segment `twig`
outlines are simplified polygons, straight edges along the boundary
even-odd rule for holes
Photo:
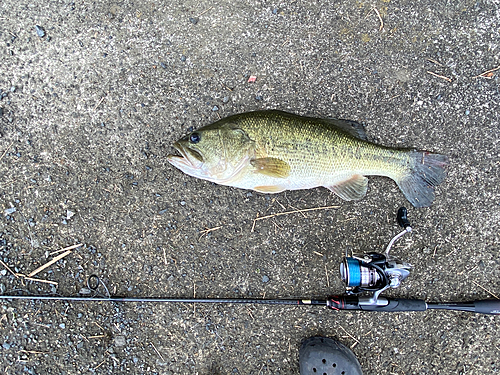
[[[28,277],[31,277],[35,275],[53,264],[59,260],[70,254],[73,251],[69,250],[61,254],[45,264],[41,266],[35,270],[28,274]]]
[[[4,152],[0,157],[0,160],[2,160],[2,159],[6,154],[12,145],[13,145],[14,141],[13,140]]]
[[[472,280],[471,280],[475,285],[479,287],[485,291],[490,294],[497,299],[500,299],[499,297],[487,289],[482,286],[476,282]]]
[[[315,251],[313,251],[313,253],[321,257],[325,256],[321,253],[316,251]]]
[[[78,245],[73,245],[68,247],[61,250],[59,251],[66,250],[65,252],[59,255],[50,261],[28,274],[28,277],[32,277],[46,268],[50,266],[59,260],[63,258],[72,252],[72,250],[78,247],[82,246],[82,244],[76,244]]]
[[[54,251],[54,252],[49,253],[49,255],[53,255],[61,252],[74,249],[79,247],[83,245],[83,244],[79,243],[81,244],[72,245],[62,249]]]
[[[46,280],[34,278],[32,278],[28,276],[17,274],[18,276],[22,276],[24,279],[36,282],[38,282],[50,284],[57,286],[58,284],[58,282]]]
[[[93,111],[95,111],[103,101],[105,98],[105,96],[103,96],[94,108]]]
[[[156,348],[152,342],[151,344],[152,346],[156,352],[160,357],[162,360],[163,361],[165,361],[162,355],[161,354]]]
[[[17,274],[12,271],[7,264],[5,264],[0,258],[0,263],[13,275],[17,278],[18,278]]]
[[[428,61],[438,65],[440,66],[444,66],[442,64],[437,61],[430,58],[427,58]]]
[[[97,370],[100,366],[106,362],[106,359],[102,361],[99,365],[94,368],[94,370]]]
[[[492,69],[491,69],[482,73],[477,76],[473,77],[474,78],[479,78],[479,77],[488,79],[492,79],[493,75],[489,75],[489,73],[492,73],[500,69],[500,66],[497,67]]]
[[[48,352],[33,351],[31,350],[20,350],[20,352],[31,354],[47,354]]]
[[[197,15],[199,16],[196,17],[199,17],[211,10],[213,7],[213,6],[209,8]]]
[[[351,349],[355,347],[358,343],[359,345],[359,340],[357,339],[349,333],[341,326],[339,325],[340,328],[351,338],[356,342],[352,345],[351,344]]]
[[[198,240],[199,240],[205,235],[211,232],[219,229],[223,227],[221,226],[217,226],[219,227],[209,228],[204,229],[206,230],[201,231],[202,234],[200,236]]]
[[[327,286],[329,289],[330,285],[329,280],[327,267],[325,263],[325,271],[327,282]]]
[[[427,73],[439,78],[443,79],[449,82],[452,82],[452,79],[445,76],[439,75],[431,71],[427,71]]]
[[[254,230],[256,221],[262,220],[274,217],[291,214],[297,213],[301,213],[311,211],[322,210],[329,209],[340,208],[340,206],[322,206],[324,207],[319,207],[303,209],[284,212],[269,215],[261,217],[258,217],[253,220],[253,224],[251,232],[255,231]]]

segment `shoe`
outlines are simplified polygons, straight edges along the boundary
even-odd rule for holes
[[[342,344],[330,338],[318,337],[312,337],[303,342],[300,349],[299,354],[300,375],[362,375],[362,371],[359,362],[352,351]]]

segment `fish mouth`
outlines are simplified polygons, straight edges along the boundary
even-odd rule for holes
[[[168,155],[167,160],[173,165],[177,167],[182,170],[186,168],[195,169],[200,168],[203,162],[203,158],[201,154],[197,151],[191,148],[184,146],[178,142],[174,142],[173,147],[182,155]]]

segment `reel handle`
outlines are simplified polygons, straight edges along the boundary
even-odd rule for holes
[[[407,216],[407,209],[404,207],[400,207],[397,213],[397,221],[399,225],[405,229],[411,226]]]

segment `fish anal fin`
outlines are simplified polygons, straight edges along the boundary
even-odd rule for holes
[[[257,186],[252,189],[254,190],[263,193],[278,193],[283,191],[286,190],[284,187],[276,185],[270,185],[266,186]]]
[[[368,178],[360,174],[356,174],[343,181],[331,186],[326,187],[333,192],[338,196],[343,199],[348,201],[355,200],[359,200],[365,196],[368,188]]]
[[[290,165],[284,161],[280,159],[271,157],[252,159],[249,163],[255,168],[255,172],[271,177],[281,178],[285,178],[289,176],[290,172]]]

